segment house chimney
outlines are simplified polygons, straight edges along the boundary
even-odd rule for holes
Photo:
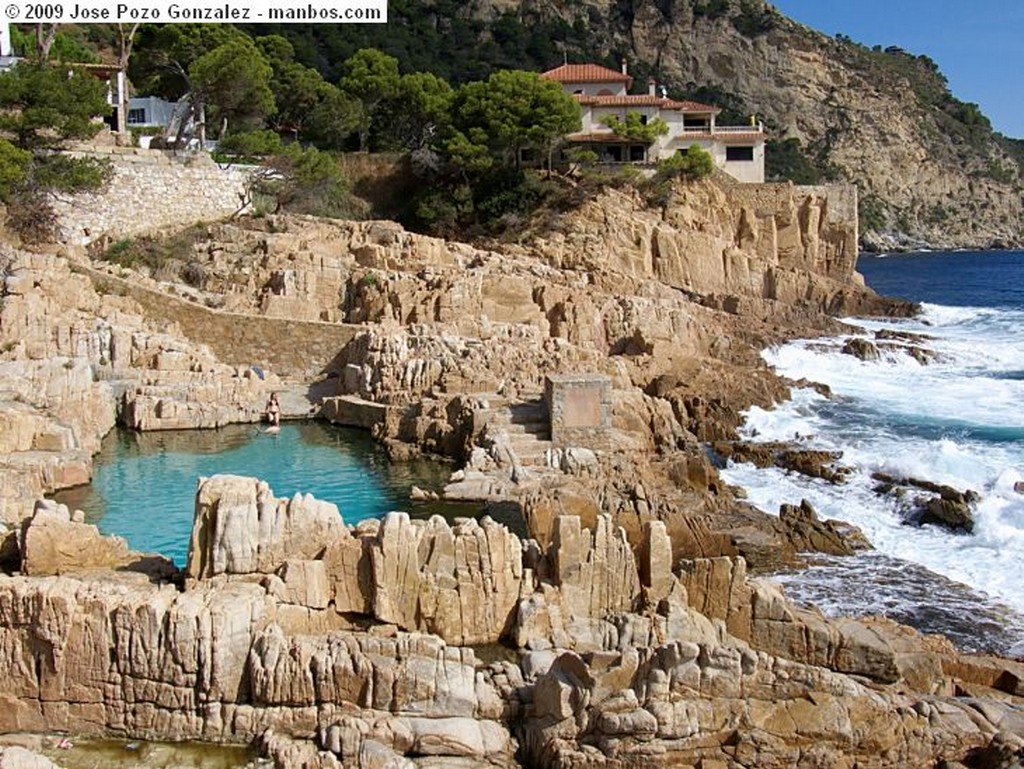
[[[628,61],[625,57],[622,60],[621,69],[622,75],[628,75]]]
[[[648,95],[653,96],[657,96],[657,82],[652,76],[648,81]]]

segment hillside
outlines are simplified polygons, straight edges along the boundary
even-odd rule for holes
[[[725,108],[724,119],[743,122],[756,112],[772,130],[770,172],[807,183],[835,177],[856,183],[862,194],[862,236],[866,245],[884,249],[921,243],[945,247],[1010,245],[1024,243],[1024,207],[1022,203],[1023,143],[997,135],[975,105],[961,102],[949,93],[945,78],[930,59],[894,48],[869,49],[843,37],[831,38],[792,21],[761,0],[482,0],[469,5],[437,0],[424,6],[397,0],[390,5],[391,23],[381,29],[275,28],[294,42],[298,56],[333,77],[339,62],[359,46],[374,45],[398,57],[404,70],[431,69],[455,82],[478,78],[500,67],[542,69],[567,60],[596,60],[616,67],[624,57],[641,88],[650,74],[666,85],[673,96],[703,99]]]

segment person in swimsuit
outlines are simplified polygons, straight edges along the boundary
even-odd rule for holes
[[[280,407],[276,392],[272,392],[266,406],[266,419],[271,427],[275,427],[279,426],[280,418]]]

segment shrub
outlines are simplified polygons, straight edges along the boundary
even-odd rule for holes
[[[27,191],[12,198],[7,207],[6,227],[18,235],[22,242],[28,244],[38,244],[52,241],[56,233],[58,217],[49,200],[43,193],[36,191]]]
[[[268,130],[232,133],[220,140],[217,146],[216,159],[238,161],[269,156],[282,151],[283,147],[281,137],[274,131]]]
[[[710,175],[714,169],[714,161],[711,155],[696,144],[692,144],[685,153],[679,152],[658,162],[654,179],[671,179],[675,178],[694,179],[701,179]]]

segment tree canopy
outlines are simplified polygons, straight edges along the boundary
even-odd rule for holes
[[[376,49],[361,49],[344,62],[344,74],[339,84],[342,90],[358,103],[359,151],[368,151],[370,131],[379,105],[386,100],[395,96],[398,91],[400,79],[397,59]]]
[[[238,38],[224,43],[196,59],[188,69],[193,99],[200,104],[211,106],[214,117],[222,122],[222,135],[229,124],[239,123],[257,127],[264,118],[275,110],[274,96],[270,86],[273,70],[253,41],[247,38]]]
[[[110,178],[110,165],[91,158],[74,158],[57,152],[70,140],[87,139],[95,135],[103,125],[94,119],[109,112],[105,83],[82,70],[41,62],[23,61],[0,75],[0,199],[8,204],[8,225],[28,240],[42,240],[48,236],[56,220],[48,197],[63,192],[74,192],[98,188]]]
[[[581,107],[557,82],[541,79],[537,73],[512,70],[495,72],[485,81],[476,81],[464,85],[456,93],[453,108],[454,135],[448,146],[452,154],[475,166],[497,162],[504,166],[520,167],[521,151],[529,146],[549,156],[565,135],[581,128]]]
[[[646,121],[641,113],[634,111],[628,111],[624,120],[615,115],[610,115],[604,118],[601,122],[616,134],[624,138],[649,145],[655,142],[658,137],[666,135],[670,128],[664,119],[657,117]]]

